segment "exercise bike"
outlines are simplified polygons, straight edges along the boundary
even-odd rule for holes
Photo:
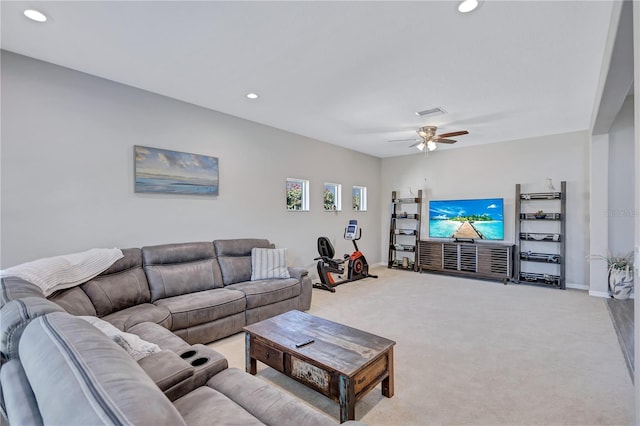
[[[356,241],[361,239],[362,230],[357,226],[357,220],[350,220],[348,225],[345,229],[344,236],[345,240],[351,240],[354,246],[355,250],[351,255],[345,254],[343,259],[334,259],[335,251],[330,241],[327,237],[319,237],[317,241],[317,247],[320,256],[313,260],[318,260],[317,267],[320,283],[314,283],[312,287],[334,292],[336,286],[368,277],[373,278],[378,278],[377,275],[373,275],[368,273],[369,266],[364,256],[359,250]],[[345,271],[344,263],[348,261],[346,267],[347,277],[338,281],[332,276],[335,274],[340,276],[344,275]]]

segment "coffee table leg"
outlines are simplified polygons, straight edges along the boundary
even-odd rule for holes
[[[249,333],[245,333],[245,368],[246,372],[255,375],[257,372],[257,361],[255,358],[251,358],[250,354],[251,350],[251,339]]]
[[[382,391],[383,396],[390,398],[394,396],[394,370],[393,363],[394,365],[393,358],[393,347],[391,347],[388,353],[388,373],[389,371],[388,377],[383,380],[381,385]]]
[[[339,378],[339,394],[340,416],[340,422],[342,423],[351,420],[355,420],[355,392],[353,380],[348,377],[341,375]]]

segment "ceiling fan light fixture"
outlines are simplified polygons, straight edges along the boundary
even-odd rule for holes
[[[416,148],[420,151],[423,151],[425,147],[425,144],[426,143],[422,142],[417,145],[416,144]]]
[[[470,12],[474,10],[478,7],[478,1],[476,0],[465,0],[460,3],[458,7],[458,11],[462,13],[466,13]]]
[[[426,145],[429,151],[432,151],[436,149],[437,147],[436,143],[433,141],[428,141]]]
[[[417,132],[423,139],[429,139],[433,137],[437,128],[436,126],[425,126],[418,129]]]

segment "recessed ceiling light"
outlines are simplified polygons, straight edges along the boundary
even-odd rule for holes
[[[257,93],[251,92],[246,95],[247,98],[254,100],[259,98],[259,95]]]
[[[44,22],[48,19],[47,18],[44,14],[36,10],[32,9],[28,9],[24,11],[24,15],[28,18],[34,21],[40,22]]]
[[[458,7],[459,12],[463,13],[467,13],[472,11],[477,8],[478,4],[478,0],[463,0]]]

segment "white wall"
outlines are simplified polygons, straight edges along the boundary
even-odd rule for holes
[[[635,175],[634,108],[634,96],[628,96],[612,125],[609,134],[609,176],[608,229],[609,251],[614,254],[626,254],[633,250],[635,240],[633,230],[635,226],[635,190],[636,184]]]
[[[428,199],[504,198],[505,220],[505,243],[515,243],[515,184],[520,183],[525,192],[546,191],[545,178],[551,178],[558,190],[562,179],[567,182],[566,284],[585,288],[588,283],[588,266],[586,260],[588,253],[588,136],[586,132],[576,132],[459,149],[437,150],[429,153],[425,163],[424,154],[419,154],[382,159],[382,198],[388,193],[388,201],[381,206],[381,223],[383,240],[389,230],[388,215],[392,190],[400,191],[402,197],[408,197],[408,188],[423,189],[424,201],[422,212],[428,212]],[[388,241],[383,241],[380,246],[381,256],[387,256]],[[428,237],[428,222],[422,221],[422,238]],[[457,145],[464,146],[464,139],[460,138]]]
[[[343,230],[350,218],[358,219],[364,231],[360,247],[371,263],[379,262],[380,224],[380,159],[81,73],[2,51],[1,266],[6,267],[38,258],[76,252],[95,247],[140,247],[146,245],[243,237],[268,238],[279,247],[289,247],[291,266],[313,266],[318,236],[325,235],[333,239],[338,254],[352,251],[352,245],[342,239]],[[142,145],[219,157],[220,171],[220,192],[218,197],[134,194],[133,145]],[[309,179],[311,184],[311,212],[289,212],[285,210],[285,181],[287,177]],[[324,181],[343,184],[343,211],[338,213],[324,212],[322,204],[322,188]],[[377,207],[366,212],[352,212],[351,207],[351,185],[368,186],[369,205]]]

